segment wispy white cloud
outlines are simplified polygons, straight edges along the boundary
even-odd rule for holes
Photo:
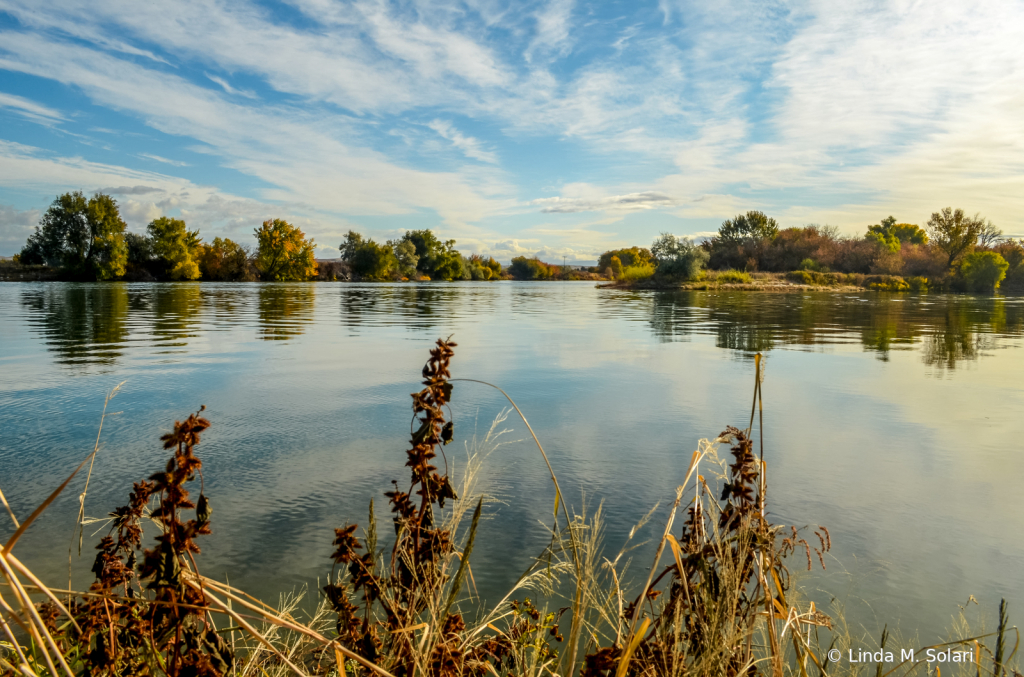
[[[524,53],[524,57],[527,62],[533,62],[537,53],[548,54],[552,53],[559,56],[568,54],[572,46],[570,36],[572,12],[575,5],[575,0],[547,0],[546,6],[534,14],[536,25],[535,36]]]
[[[448,140],[468,157],[493,164],[498,162],[496,154],[492,152],[483,150],[481,142],[476,138],[464,136],[449,122],[437,119],[429,123],[428,127],[444,138]]]
[[[145,158],[176,167],[186,167],[190,166],[188,163],[169,159],[154,154],[144,153],[140,153],[139,157]]]
[[[254,92],[246,90],[240,90],[233,87],[224,79],[208,73],[203,73],[207,78],[221,87],[226,92],[230,94],[243,96],[247,98],[255,99],[257,96]]]
[[[21,116],[38,123],[49,126],[66,120],[65,116],[55,110],[22,97],[6,93],[0,91],[0,109],[8,109]]]

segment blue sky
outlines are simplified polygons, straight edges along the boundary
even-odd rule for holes
[[[414,228],[432,228],[467,252],[490,254],[504,261],[521,254],[588,262],[615,245],[648,245],[662,231],[688,236],[716,230],[723,219],[759,208],[789,227],[824,222],[856,234],[888,215],[923,225],[931,212],[950,205],[987,216],[1009,234],[1024,233],[1024,4],[1020,0],[784,2],[490,2],[292,0],[279,3],[256,1],[0,0],[0,255],[15,254],[55,195],[72,189],[113,193],[132,231],[164,213],[183,218],[207,239],[224,235],[250,245],[252,229],[266,218],[287,218],[317,239],[321,256],[333,256],[347,229],[384,239]]]

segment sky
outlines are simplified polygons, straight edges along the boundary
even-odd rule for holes
[[[161,214],[182,218],[208,241],[219,236],[252,245],[252,230],[267,218],[285,218],[316,240],[319,257],[332,257],[349,229],[380,240],[428,227],[466,253],[588,262],[610,248],[648,244],[662,232],[693,236],[715,232],[723,220],[754,208],[775,217],[782,227],[827,224],[854,235],[887,216],[924,226],[932,212],[951,205],[990,219],[1008,234],[1024,234],[1024,3],[1020,0],[733,1],[639,0],[505,2],[410,0],[290,0],[274,3],[255,0],[0,0],[0,256],[16,254],[55,196],[71,190],[114,195],[130,230],[138,232]]]

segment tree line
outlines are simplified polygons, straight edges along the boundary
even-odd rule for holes
[[[317,264],[314,258],[315,241],[283,219],[267,219],[254,232],[257,243],[254,249],[220,236],[208,243],[203,241],[198,230],[189,230],[184,220],[163,216],[150,221],[144,234],[128,232],[114,199],[102,193],[87,199],[80,190],[58,196],[43,215],[38,225],[16,258],[22,265],[43,265],[59,269],[66,278],[84,280],[230,280],[237,281],[268,280],[272,281],[305,280],[317,275]]]
[[[968,216],[963,210],[947,207],[932,214],[924,229],[915,224],[901,223],[891,216],[867,227],[864,236],[840,236],[836,227],[813,225],[780,229],[776,220],[759,211],[750,211],[723,222],[717,234],[699,245],[666,233],[659,237],[649,249],[637,247],[608,251],[601,255],[598,267],[605,274],[619,280],[633,281],[638,279],[697,280],[706,268],[715,271],[837,273],[876,275],[920,280],[923,287],[956,291],[990,291],[1000,287],[1024,291],[1024,241],[1003,238],[1002,231],[980,215]]]
[[[314,257],[315,241],[283,219],[268,219],[254,231],[256,247],[245,246],[228,238],[214,238],[212,242],[204,242],[198,230],[190,230],[184,220],[162,215],[148,223],[145,234],[129,232],[113,197],[100,193],[88,198],[78,190],[58,196],[44,214],[15,260],[25,266],[40,265],[59,270],[63,278],[79,280],[128,280],[303,281],[312,279],[417,280],[492,280],[508,276],[496,260],[475,255],[467,257],[455,250],[455,240],[439,240],[430,229],[406,232],[403,237],[381,245],[351,230],[340,245],[341,262],[317,262]]]

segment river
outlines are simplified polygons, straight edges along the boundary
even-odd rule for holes
[[[404,458],[411,414],[409,394],[419,389],[419,372],[435,339],[451,335],[457,344],[452,375],[499,384],[515,399],[543,442],[569,501],[577,509],[603,504],[609,551],[617,550],[634,524],[657,503],[660,507],[640,538],[656,538],[697,441],[749,420],[756,351],[766,356],[764,429],[771,519],[780,524],[828,526],[834,543],[825,570],[801,575],[802,585],[819,604],[841,603],[848,622],[876,636],[884,624],[928,641],[944,634],[953,613],[973,595],[990,618],[1002,597],[1010,601],[1012,622],[1024,619],[1024,491],[1024,352],[1024,297],[851,293],[633,292],[595,288],[592,283],[497,283],[409,284],[142,284],[0,283],[0,486],[18,517],[26,517],[93,448],[106,393],[124,381],[108,410],[86,502],[86,515],[99,518],[124,502],[132,483],[160,470],[166,459],[158,437],[202,404],[212,424],[199,446],[215,529],[198,561],[203,571],[275,601],[276,594],[327,576],[334,527],[364,519],[372,497],[382,524],[388,520],[383,490],[408,481]],[[509,417],[503,444],[485,459],[480,480],[492,497],[473,556],[474,583],[485,599],[496,600],[545,545],[555,497],[546,468],[521,422]],[[66,586],[71,535],[85,477],[81,475],[19,542],[17,553],[52,585]],[[452,397],[456,436],[444,459],[459,471],[473,437],[482,438],[505,402],[494,389],[459,382]],[[86,588],[99,522],[87,529],[80,559],[74,546],[74,585]],[[652,545],[635,551],[636,572],[650,564]],[[0,515],[0,539],[13,530],[6,515]],[[789,568],[805,568],[798,553]]]

